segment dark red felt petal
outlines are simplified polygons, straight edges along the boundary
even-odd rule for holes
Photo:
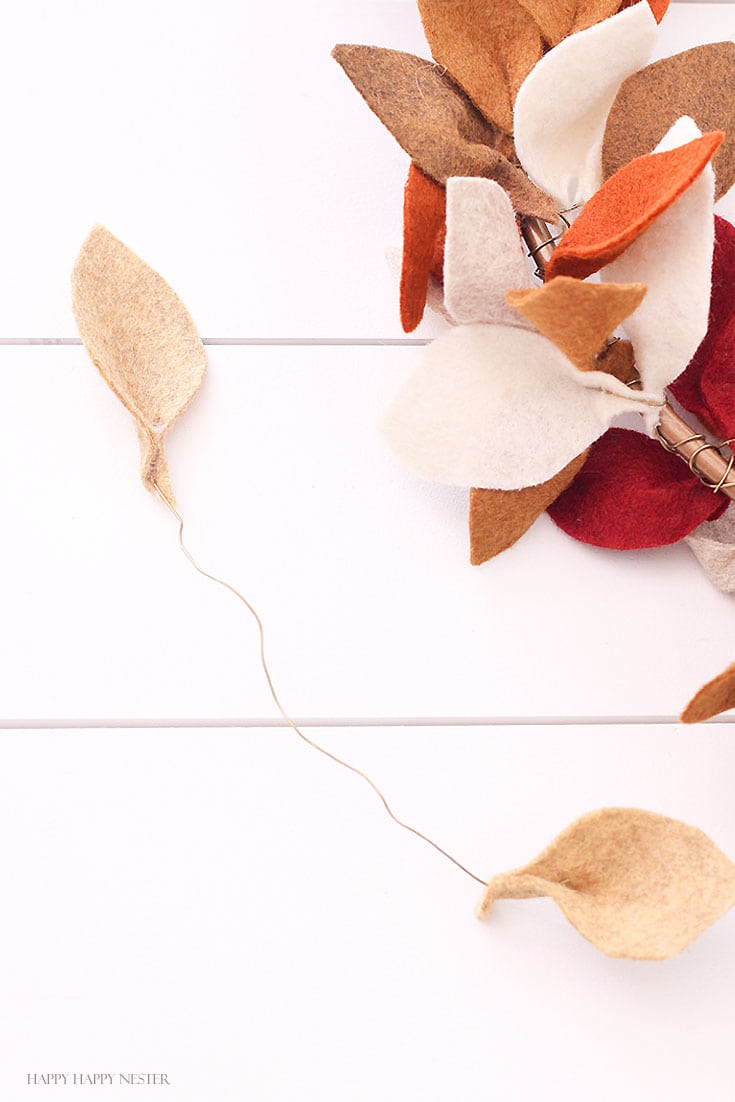
[[[592,445],[588,459],[570,487],[549,507],[548,512],[559,527],[578,540],[601,547],[623,550],[657,547],[677,542],[703,522],[720,516],[730,502],[724,495],[714,493],[703,486],[680,459],[664,450],[658,442],[640,433],[613,427]]]
[[[735,227],[721,217],[716,216],[712,287],[708,332],[687,369],[670,387],[672,393],[684,408],[692,412],[706,426],[722,438],[735,437]]]

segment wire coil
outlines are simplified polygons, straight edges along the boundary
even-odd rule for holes
[[[699,479],[701,483],[715,493],[735,489],[735,482],[729,479],[735,465],[735,455],[731,452],[725,453],[724,449],[729,449],[735,441],[733,437],[718,443],[710,442],[702,433],[695,433],[673,444],[664,434],[659,423],[655,429],[658,440],[666,451],[681,458],[688,466],[692,474]],[[698,457],[707,451],[716,453],[726,464],[723,474],[717,482],[713,481],[697,464]],[[681,448],[698,442],[699,446],[688,456],[682,453]]]

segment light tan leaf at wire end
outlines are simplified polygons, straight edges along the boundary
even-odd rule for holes
[[[83,244],[72,274],[72,301],[77,324],[86,349],[99,372],[135,420],[141,445],[143,482],[151,489],[156,484],[173,505],[174,501],[164,454],[165,433],[188,405],[200,387],[206,366],[205,350],[187,308],[163,278],[102,226],[96,226]]]
[[[723,672],[702,687],[689,703],[681,716],[681,722],[690,724],[703,722],[735,707],[735,663],[726,668]]]
[[[495,877],[489,884],[478,914],[485,916],[496,899],[521,899],[546,896],[553,898],[568,919],[582,935],[608,956],[662,961],[677,954],[735,904],[735,867],[704,833],[679,821],[637,809],[603,809],[585,815],[560,834],[539,857],[523,868]]]

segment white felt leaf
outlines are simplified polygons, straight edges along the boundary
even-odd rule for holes
[[[444,265],[445,303],[452,317],[459,323],[481,322],[528,326],[520,314],[506,304],[505,295],[508,290],[524,290],[534,285],[525,256],[513,208],[507,193],[494,181],[481,178],[459,177],[449,179],[447,185],[447,229]]]
[[[531,179],[557,199],[562,209],[586,200],[599,188],[601,181],[601,151],[604,125],[622,81],[647,63],[656,36],[657,24],[648,2],[642,1],[583,31],[571,35],[544,56],[533,68],[519,90],[514,110],[514,136],[518,157]]]
[[[634,346],[637,366],[645,389],[658,395],[685,369],[707,332],[709,315],[714,241],[714,172],[709,164],[687,190],[616,260],[601,271],[601,278],[607,282],[643,282],[649,287],[643,302],[625,323],[626,332]],[[681,118],[656,147],[656,152],[661,152],[700,138],[700,131],[691,119]]]
[[[513,490],[547,481],[598,438],[621,412],[646,412],[661,405],[648,394],[632,391],[611,376],[597,371],[579,372],[545,336],[525,329],[480,324],[460,327],[445,334],[426,348],[421,364],[389,408],[382,425],[386,438],[407,464],[426,477],[439,482],[481,488]]]

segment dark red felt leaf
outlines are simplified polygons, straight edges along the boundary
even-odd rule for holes
[[[708,332],[687,369],[670,387],[672,393],[684,408],[695,414],[704,425],[723,438],[735,437],[735,227],[724,219],[716,216],[712,287]]]
[[[714,519],[722,513],[729,503],[728,499],[705,488],[680,459],[664,450],[658,442],[640,433],[613,427],[592,446],[586,463],[571,485],[548,510],[554,522],[567,533],[580,541],[607,548],[626,550],[663,546],[677,542],[706,520]]]

